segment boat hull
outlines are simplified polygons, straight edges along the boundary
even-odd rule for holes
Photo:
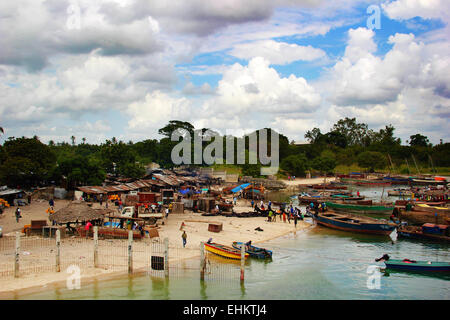
[[[241,251],[237,250],[234,248],[218,244],[213,243],[207,244],[209,243],[205,243],[205,250],[225,258],[239,260],[241,259]],[[249,255],[247,252],[245,256],[246,259]]]
[[[320,214],[318,215],[313,215],[313,219],[320,225],[331,228],[343,231],[361,233],[379,235],[388,235],[394,230],[396,226],[391,224],[379,223],[364,223],[366,222],[358,223],[354,223],[350,221],[340,221],[334,218],[330,218]],[[354,221],[358,221],[356,217]]]
[[[325,202],[326,206],[335,210],[339,210],[358,213],[364,213],[368,214],[373,213],[377,213],[390,214],[393,212],[394,206],[383,206],[369,205],[347,204],[343,204],[332,202]]]
[[[266,249],[253,246],[250,246],[250,250],[246,250],[246,253],[248,253],[250,257],[260,259],[271,259],[272,257],[272,251]],[[241,250],[242,242],[233,242],[233,248],[238,249],[236,250]]]
[[[433,262],[432,261],[430,265],[427,261],[418,261],[414,263],[406,263],[401,260],[389,260],[384,262],[387,268],[389,269],[406,270],[424,272],[450,272],[450,263],[442,262]]]

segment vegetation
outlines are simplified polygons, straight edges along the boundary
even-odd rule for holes
[[[126,143],[113,138],[99,145],[87,143],[85,138],[72,136],[69,142],[59,142],[49,141],[47,145],[42,143],[38,137],[28,138],[8,138],[0,149],[0,183],[13,187],[28,187],[56,183],[71,189],[81,185],[98,185],[103,182],[107,174],[126,177],[139,178],[145,175],[145,166],[153,162],[157,163],[164,168],[172,168],[174,164],[171,158],[172,149],[180,142],[171,140],[172,133],[176,131],[182,136],[193,135],[202,140],[201,147],[203,152],[206,147],[215,156],[217,151],[213,144],[218,133],[207,131],[207,127],[197,131],[189,122],[173,120],[158,131],[164,137],[159,140],[149,139],[134,143],[130,141]],[[281,177],[292,175],[300,177],[305,175],[307,171],[323,174],[381,170],[385,172],[409,174],[427,173],[450,174],[450,143],[442,143],[433,146],[427,137],[419,133],[413,134],[403,146],[400,139],[395,136],[395,129],[391,124],[378,131],[371,130],[367,124],[357,122],[355,118],[344,118],[335,123],[329,132],[324,133],[318,128],[313,128],[304,135],[310,143],[305,145],[297,145],[289,141],[288,137],[279,134],[279,152],[280,170],[276,176]],[[242,175],[259,176],[264,163],[248,164],[250,135],[244,137],[246,164],[228,164],[226,162],[213,164],[215,169]],[[238,159],[237,149],[238,138],[227,135],[228,142],[233,142],[235,148],[230,152],[235,163]],[[191,139],[191,162],[196,166],[210,166],[203,160],[196,164],[194,160],[194,139]],[[223,159],[227,153],[228,144],[223,141]],[[270,137],[271,129],[268,129],[269,144],[267,149],[270,157],[271,144]],[[4,133],[0,126],[0,134]]]

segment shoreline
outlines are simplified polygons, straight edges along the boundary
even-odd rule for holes
[[[50,280],[42,284],[36,285],[25,286],[13,289],[3,290],[0,289],[0,300],[16,300],[20,290],[20,295],[27,295],[39,292],[44,289],[52,289],[56,290],[61,289],[66,289],[67,279]],[[117,280],[130,277],[138,277],[146,274],[148,272],[143,268],[136,268],[131,275],[126,271],[115,271],[91,275],[81,275],[81,285],[89,285],[93,283],[101,281],[101,282],[108,281]],[[292,230],[276,236],[259,241],[253,243],[262,243],[287,236],[299,232],[305,232],[310,230],[315,225],[310,224],[300,229]],[[189,260],[197,258],[199,254],[198,254],[176,260],[175,261]],[[62,276],[63,274],[67,276],[65,272],[58,273],[46,273],[43,275],[58,275]],[[31,277],[20,278],[26,280],[30,280]],[[101,268],[96,268],[96,270],[105,270]]]
[[[267,222],[267,218],[261,217],[242,218],[218,216],[206,217],[187,211],[183,214],[171,214],[164,225],[160,225],[159,234],[160,239],[169,238],[169,246],[179,255],[171,257],[169,252],[169,261],[179,261],[198,258],[200,254],[198,247],[201,241],[205,242],[212,237],[215,242],[229,244],[233,241],[251,241],[256,244],[265,242],[297,232],[305,232],[313,226],[305,221],[299,221],[296,230],[293,223],[273,222]],[[69,274],[64,271],[58,272],[50,272],[28,275],[17,278],[0,279],[0,299],[17,299],[18,294],[29,294],[48,289],[64,289]],[[129,276],[127,270],[121,270],[89,267],[81,269],[81,281],[83,285],[99,281],[118,279]],[[220,233],[208,232],[208,225],[212,220],[223,224],[223,229]],[[188,243],[185,252],[181,245],[181,226],[184,221],[184,229],[188,235]],[[235,211],[252,211],[246,200],[239,200]],[[135,267],[132,275],[145,274],[146,270],[142,267]],[[261,227],[264,232],[254,231],[256,227]],[[81,248],[74,248],[75,256]]]

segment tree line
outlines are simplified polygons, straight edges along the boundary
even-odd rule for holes
[[[192,135],[197,134],[205,138],[205,135],[220,136],[218,133],[204,128],[197,130],[188,122],[173,120],[157,132],[163,136],[160,140],[148,139],[137,142],[125,142],[112,138],[100,144],[89,144],[84,137],[80,143],[76,143],[76,137],[72,136],[70,142],[58,142],[50,141],[46,144],[42,143],[37,136],[32,137],[8,138],[0,148],[0,184],[12,187],[29,187],[53,184],[62,185],[69,189],[82,185],[101,185],[108,174],[133,178],[139,178],[145,175],[145,165],[154,162],[165,168],[174,168],[170,153],[178,141],[171,141],[171,134],[177,129]],[[422,166],[450,167],[450,143],[431,144],[428,138],[419,133],[412,135],[405,145],[401,143],[401,139],[394,136],[395,129],[391,124],[378,131],[370,130],[367,124],[357,122],[355,118],[346,118],[338,121],[329,132],[323,133],[317,127],[306,132],[305,138],[310,144],[298,144],[279,133],[279,155],[281,174],[303,176],[309,170],[321,173],[332,173],[338,165],[356,165],[370,172],[377,170],[387,170],[404,165],[409,160],[412,168],[415,164]],[[249,135],[245,135],[245,154],[246,164],[233,165],[239,168],[242,175],[259,176],[262,163],[248,164],[249,154]],[[227,136],[223,144],[224,155],[227,147],[225,143],[226,139],[233,139],[237,142],[237,137]],[[234,143],[233,153],[236,161],[238,143]],[[202,140],[202,150],[211,142]],[[270,152],[270,128],[268,128],[269,144],[267,148]],[[195,166],[208,166],[204,162]]]

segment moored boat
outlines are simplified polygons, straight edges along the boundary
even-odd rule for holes
[[[327,207],[339,211],[351,212],[356,213],[367,213],[365,214],[376,213],[390,214],[393,212],[394,206],[393,204],[387,205],[389,204],[374,204],[370,201],[368,202],[358,201],[355,203],[348,203],[345,201],[326,201],[325,203]]]
[[[382,220],[375,219],[367,217],[351,215],[352,214],[342,214],[329,210],[327,211],[318,213],[313,215],[313,219],[320,225],[331,228],[340,230],[361,233],[383,235],[388,235],[395,229],[397,225],[393,223]]]
[[[208,242],[204,244],[206,250],[217,255],[221,256],[225,258],[233,259],[237,259],[240,260],[241,258],[241,251],[229,246],[211,242],[209,244]],[[245,258],[248,258],[249,254],[245,252]]]
[[[416,271],[425,272],[423,271],[430,272],[428,271],[435,272],[450,272],[450,263],[448,262],[423,261],[419,261],[407,259],[400,260],[398,259],[390,259],[384,262],[387,269],[394,269],[405,270]]]
[[[420,227],[412,226],[403,226],[398,229],[398,236],[404,238],[413,239],[430,240],[450,243],[450,225],[441,225],[426,223]]]
[[[398,219],[406,220],[414,224],[418,224],[423,225],[424,223],[447,224],[450,218],[450,212],[447,210],[417,210],[415,206],[412,210],[409,210],[401,208],[400,207]]]
[[[372,179],[374,180],[367,179],[347,178],[341,178],[341,182],[344,183],[349,184],[353,184],[363,186],[390,186],[391,184],[391,182],[386,180],[378,180]]]
[[[248,253],[250,257],[261,259],[271,259],[272,257],[272,251],[267,249],[258,247],[251,245],[246,245],[246,253]],[[243,244],[242,242],[233,242],[232,247],[240,251]]]

